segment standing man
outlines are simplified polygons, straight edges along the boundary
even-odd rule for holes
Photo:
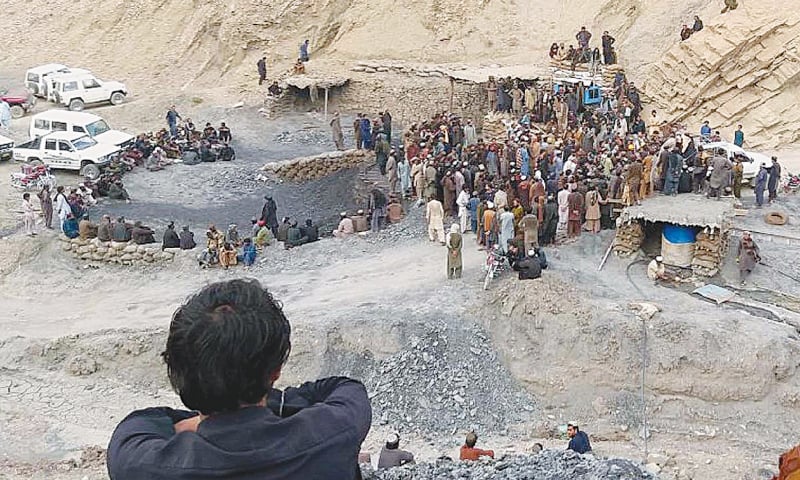
[[[519,226],[522,231],[525,251],[527,251],[539,246],[538,232],[539,228],[539,223],[537,215],[534,214],[530,207],[528,207],[525,214],[519,223]]]
[[[426,206],[426,218],[428,225],[428,232],[430,241],[439,241],[443,246],[445,243],[445,239],[443,223],[444,217],[444,210],[441,202],[439,202],[432,194],[428,198],[429,200]]]
[[[615,38],[610,35],[608,31],[604,31],[602,38],[602,51],[604,59],[604,64],[607,65],[613,64],[615,63],[613,51],[613,46],[615,42]]]
[[[739,265],[740,279],[742,285],[746,285],[746,279],[755,267],[761,260],[759,248],[752,239],[749,231],[744,231],[742,237],[739,242],[736,261]]]
[[[631,204],[639,205],[641,204],[639,196],[643,172],[643,168],[641,162],[635,157],[633,161],[628,167],[627,177],[626,180],[629,188],[630,200]]]
[[[338,111],[333,114],[333,118],[330,122],[330,124],[332,131],[333,140],[338,151],[339,150],[344,150],[344,142],[343,133],[340,121],[340,115]]]
[[[277,206],[271,195],[268,194],[264,196],[265,202],[264,206],[262,207],[262,211],[260,219],[265,222],[266,226],[272,231],[273,236],[277,235],[278,222],[277,215]]]
[[[781,166],[778,162],[778,158],[774,155],[772,158],[772,166],[770,170],[768,183],[769,197],[769,203],[771,203],[777,199],[777,189],[780,181],[781,171]]]
[[[515,224],[515,218],[513,213],[509,210],[507,206],[497,208],[501,211],[498,221],[499,227],[499,240],[498,242],[503,253],[508,253],[508,242],[514,238],[515,232],[514,226]]]
[[[712,194],[715,195],[717,200],[719,200],[726,185],[729,177],[729,172],[731,168],[731,162],[723,155],[717,155],[712,160],[712,169],[709,181],[709,187],[706,197],[710,198]]]
[[[259,80],[258,84],[261,86],[266,79],[267,70],[266,69],[266,55],[257,62],[257,68],[259,76]]]
[[[584,200],[584,196],[576,189],[571,192],[567,198],[568,210],[568,220],[567,231],[568,237],[578,237],[581,232],[581,219]]]
[[[755,180],[755,192],[756,204],[758,208],[762,207],[764,200],[764,192],[766,188],[769,175],[766,167],[765,163],[762,162],[758,173]]]
[[[669,155],[666,172],[665,184],[663,193],[666,195],[670,195],[674,196],[677,195],[679,179],[681,174],[682,160],[679,149],[676,146]]]
[[[711,136],[712,130],[710,127],[709,122],[708,120],[705,120],[702,125],[700,131],[701,138],[705,141],[709,141]]]
[[[395,150],[391,150],[386,164],[386,173],[388,178],[389,188],[389,193],[394,195],[397,191],[397,187],[399,179],[398,173],[397,154]]]
[[[44,224],[47,229],[52,229],[52,225],[53,213],[54,210],[53,205],[53,200],[51,196],[50,186],[46,183],[40,192],[39,191],[38,198],[39,196],[44,222]]]
[[[448,279],[461,278],[463,265],[462,260],[462,244],[463,240],[458,224],[452,224],[450,231],[447,237],[447,247],[448,251],[447,264],[447,275]]]
[[[36,213],[30,201],[30,193],[27,192],[23,194],[22,207],[24,228],[25,230],[25,234],[29,236],[34,236],[37,234],[34,230],[35,227]]]
[[[743,128],[741,124],[737,126],[737,129],[734,134],[734,141],[733,143],[737,146],[741,148],[743,147],[744,139],[744,134],[742,128]]]
[[[477,133],[474,125],[471,119],[467,119],[466,125],[464,127],[464,146],[467,147],[471,145],[477,144]]]
[[[0,127],[7,132],[10,130],[10,121],[12,117],[10,107],[8,103],[4,100],[0,100]]]
[[[743,179],[743,165],[741,156],[736,156],[734,160],[734,164],[732,168],[733,184],[733,192],[734,196],[737,200],[741,200],[741,190]]]
[[[177,131],[177,127],[178,119],[183,119],[180,115],[176,110],[176,106],[172,105],[169,109],[166,115],[166,120],[168,124],[169,129],[171,137],[176,137],[178,132]]]
[[[576,35],[576,39],[581,49],[586,49],[589,47],[589,43],[592,36],[592,34],[587,30],[585,26],[583,26],[580,31]]]
[[[383,124],[383,129],[386,136],[388,142],[391,144],[392,120],[392,116],[387,109],[381,116],[381,120]]]
[[[468,229],[469,212],[468,208],[470,201],[470,197],[468,187],[467,185],[463,185],[461,190],[458,195],[456,202],[458,209],[458,216],[460,223],[460,232],[465,233]]]
[[[63,231],[63,226],[66,219],[68,215],[72,214],[72,210],[66,197],[64,193],[64,187],[60,185],[57,188],[57,192],[55,198],[55,211],[58,216],[59,220],[59,231]]]
[[[301,62],[308,62],[309,60],[309,41],[307,38],[300,46],[300,57]]]
[[[356,149],[362,149],[362,144],[361,123],[362,115],[364,114],[359,113],[353,123],[355,143]]]

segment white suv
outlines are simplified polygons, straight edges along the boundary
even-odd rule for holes
[[[109,102],[113,105],[121,104],[125,99],[128,92],[126,87],[123,83],[111,81],[103,81],[90,74],[62,75],[55,83],[55,96],[56,102],[68,107],[71,111],[81,111],[86,104]]]

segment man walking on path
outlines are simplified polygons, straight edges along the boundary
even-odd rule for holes
[[[263,56],[257,63],[257,67],[259,76],[259,80],[258,84],[261,86],[266,79],[267,70],[266,69],[266,56]]]
[[[772,166],[770,170],[768,182],[769,199],[769,203],[771,203],[777,199],[777,190],[780,182],[781,170],[781,166],[778,162],[778,158],[774,156],[772,158]]]

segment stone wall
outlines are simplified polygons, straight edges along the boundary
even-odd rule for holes
[[[374,153],[370,151],[352,149],[350,150],[329,152],[314,156],[297,158],[269,163],[262,167],[263,171],[282,180],[294,182],[300,182],[317,179],[324,177],[341,170],[356,168],[374,162]]]
[[[96,238],[85,240],[78,238],[70,239],[62,235],[59,238],[62,250],[69,252],[77,259],[88,261],[103,262],[125,265],[144,264],[151,264],[171,262],[176,256],[183,253],[194,254],[193,250],[183,251],[178,248],[170,248],[162,251],[160,244],[156,243],[145,245],[138,245],[132,242],[103,242]]]
[[[371,118],[379,112],[387,109],[391,112],[394,122],[406,127],[412,123],[427,119],[435,113],[451,109],[451,88],[452,90],[452,111],[464,118],[472,118],[479,127],[484,114],[488,106],[485,90],[482,84],[451,79],[440,74],[421,72],[424,76],[415,73],[379,72],[374,73],[356,73],[351,80],[342,90],[341,94],[333,97],[329,111],[336,110],[367,113]],[[352,125],[343,125],[343,128],[352,129]]]

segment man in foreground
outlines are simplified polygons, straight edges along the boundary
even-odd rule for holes
[[[569,422],[567,428],[567,432],[570,439],[567,449],[575,451],[577,453],[582,454],[593,451],[592,450],[589,439],[587,434],[579,429],[577,422]]]
[[[342,377],[331,377],[281,391],[273,388],[289,355],[290,347],[290,325],[277,301],[257,281],[240,279],[208,285],[173,313],[164,358],[171,384],[191,412],[162,407],[135,411],[122,421],[113,434],[108,448],[107,463],[111,480],[208,479],[356,479],[358,474],[357,455],[371,425],[371,408],[364,386],[358,381]]]

